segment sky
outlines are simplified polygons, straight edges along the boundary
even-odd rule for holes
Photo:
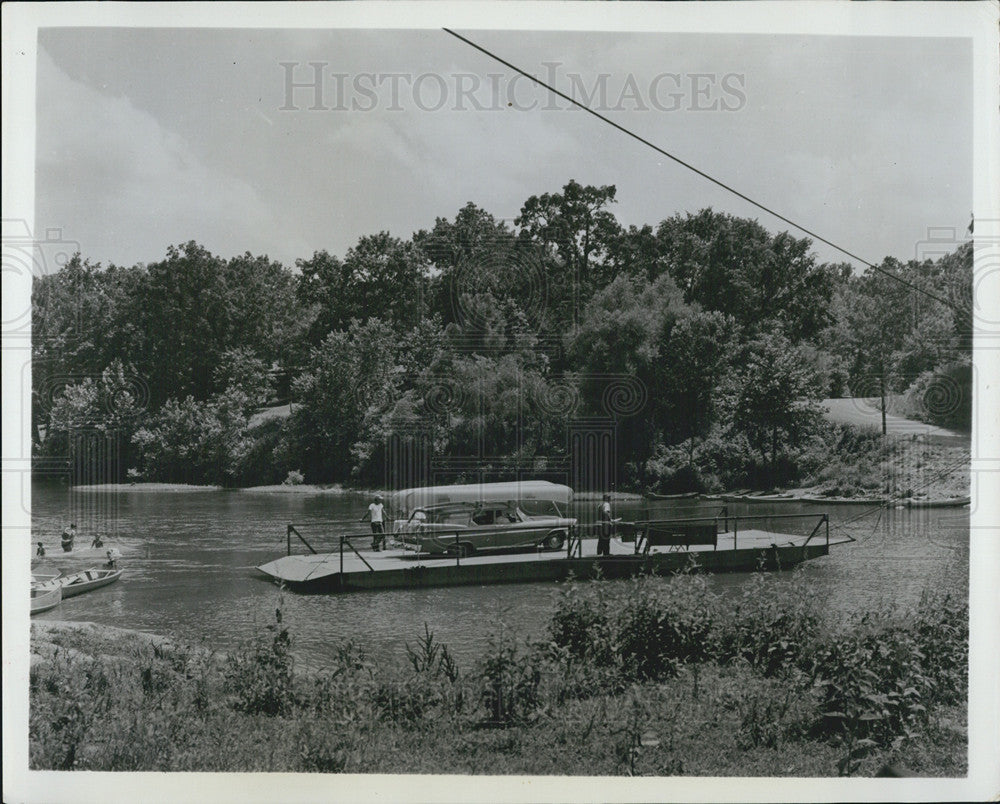
[[[404,239],[473,201],[499,218],[514,219],[528,196],[559,190],[568,180],[618,187],[614,213],[623,225],[655,224],[666,217],[707,207],[757,219],[771,231],[797,231],[603,123],[519,79],[509,69],[440,30],[263,30],[116,28],[49,28],[40,30],[37,68],[36,231],[55,230],[90,261],[126,265],[162,260],[169,245],[194,240],[223,257],[244,253],[265,254],[289,266],[321,249],[342,256],[361,236],[384,230]],[[964,238],[972,206],[972,65],[969,39],[907,37],[476,31],[465,34],[502,58],[604,108],[608,117],[758,201],[869,261],[919,256],[929,235]],[[829,246],[815,243],[816,255],[825,262],[847,259]],[[312,63],[320,64],[320,90],[286,85],[316,81]]]

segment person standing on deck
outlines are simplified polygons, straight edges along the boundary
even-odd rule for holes
[[[610,499],[610,494],[606,493],[603,496],[603,501],[599,507],[600,530],[598,539],[597,550],[597,556],[610,556],[610,542],[612,530],[612,513]]]
[[[372,546],[373,551],[380,551],[385,542],[385,536],[383,524],[383,518],[384,508],[381,495],[376,494],[373,502],[368,506],[368,511],[360,521],[370,518],[373,537]]]

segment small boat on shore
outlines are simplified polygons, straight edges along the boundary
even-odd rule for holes
[[[644,495],[648,498],[656,500],[692,499],[700,496],[699,492],[680,493],[670,494],[664,494],[653,492],[648,492]]]
[[[907,507],[914,508],[935,508],[962,507],[971,504],[971,497],[960,497],[958,498],[953,498],[937,500],[909,499],[906,502]]]
[[[56,587],[52,589],[41,589],[36,587],[31,589],[30,612],[32,615],[50,610],[59,604],[62,599],[62,587]]]
[[[118,580],[124,572],[120,569],[104,568],[93,568],[38,583],[32,583],[32,590],[49,591],[57,588],[61,590],[61,595],[63,599],[81,594],[110,584]]]
[[[826,505],[856,505],[879,506],[886,505],[890,501],[885,497],[871,498],[858,498],[828,497],[811,495],[800,498],[802,502],[814,503]]]
[[[54,569],[46,568],[48,569],[31,569],[31,580],[32,584],[42,583],[48,581],[53,580],[61,575],[61,571]]]
[[[791,493],[779,493],[777,494],[725,494],[721,495],[721,500],[725,502],[777,503],[794,502],[801,502],[802,498],[797,497]]]

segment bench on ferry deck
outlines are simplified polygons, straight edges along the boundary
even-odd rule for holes
[[[694,545],[710,545],[717,550],[717,523],[712,521],[707,523],[660,523],[646,527],[640,537],[644,543],[642,549],[643,555],[648,554],[651,547],[658,546],[665,546],[675,550],[683,548],[687,549]]]

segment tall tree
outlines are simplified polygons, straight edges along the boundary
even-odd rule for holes
[[[796,347],[784,336],[776,333],[759,337],[747,345],[737,379],[734,407],[734,425],[747,436],[751,445],[760,452],[764,464],[770,468],[772,485],[781,480],[775,474],[779,449],[787,444],[793,444],[812,429],[819,411],[814,402],[817,392],[814,374],[800,347]]]
[[[556,313],[557,326],[564,327],[575,323],[574,317],[598,287],[604,286],[611,279],[612,268],[609,256],[622,230],[614,216],[607,208],[615,201],[616,189],[614,185],[599,186],[583,185],[572,179],[557,193],[547,193],[527,199],[515,221],[520,229],[520,236],[539,245],[550,256],[546,262],[550,289]]]
[[[814,337],[830,320],[829,303],[836,277],[829,266],[816,264],[809,239],[797,239],[784,232],[773,237],[759,222],[705,209],[694,215],[676,215],[662,222],[657,232],[669,271],[683,291],[687,302],[696,302],[706,309],[727,313],[752,334],[765,333],[777,326],[794,342]]]
[[[654,401],[654,413],[658,428],[670,444],[687,440],[689,463],[693,462],[696,439],[705,437],[719,416],[718,395],[729,374],[736,351],[736,325],[732,318],[719,312],[688,309],[675,318],[667,319],[664,323],[655,371],[657,392]]]

